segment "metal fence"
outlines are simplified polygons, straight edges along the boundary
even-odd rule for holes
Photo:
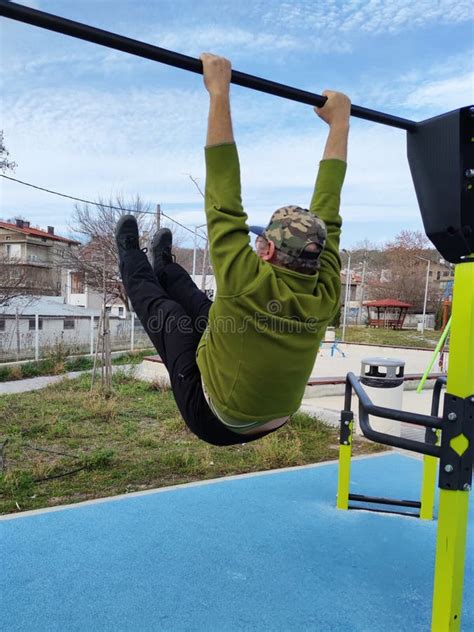
[[[0,315],[0,363],[21,360],[38,360],[54,355],[94,354],[99,334],[99,316],[43,316],[39,314],[26,316],[20,315],[6,316]],[[149,348],[151,344],[149,339],[138,319],[133,314],[127,318],[110,316],[110,333],[111,347],[113,351],[124,350],[135,350]]]

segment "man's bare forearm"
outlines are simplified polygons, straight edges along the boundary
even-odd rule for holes
[[[338,159],[347,162],[348,139],[349,129],[349,124],[344,122],[332,124],[327,139],[323,156],[323,160],[332,159]]]
[[[234,142],[230,106],[230,96],[228,91],[221,94],[210,94],[210,102],[207,137],[206,145],[209,146]]]

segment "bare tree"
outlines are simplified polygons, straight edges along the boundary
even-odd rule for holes
[[[21,266],[19,260],[13,259],[4,254],[0,254],[0,307],[4,306],[12,299],[23,296],[29,293],[25,288],[29,285],[28,270],[26,266]]]
[[[8,150],[5,145],[4,138],[4,134],[3,130],[0,130],[0,172],[4,173],[9,170],[14,170],[18,164],[8,159],[9,155],[10,155]]]
[[[141,243],[142,247],[149,247],[153,235],[156,228],[157,217],[150,204],[146,203],[137,195],[133,200],[125,200],[120,196],[107,200],[99,199],[95,205],[85,204],[76,204],[74,209],[71,229],[83,237],[84,245],[77,250],[72,249],[61,264],[67,268],[75,271],[81,281],[89,287],[102,295],[105,294],[107,302],[118,299],[127,305],[128,301],[121,279],[118,266],[118,254],[115,239],[115,228],[120,217],[125,213],[132,211],[138,222]],[[180,245],[184,240],[183,229],[176,229],[172,222],[160,218],[161,227],[167,226],[173,231],[173,243],[179,252]]]
[[[414,310],[418,311],[422,309],[425,290],[427,265],[420,257],[435,261],[437,252],[430,248],[430,243],[424,234],[418,231],[402,230],[393,241],[387,243],[384,250],[385,260],[385,273],[380,276],[377,281],[371,280],[371,298],[380,299],[389,298],[411,303]],[[429,303],[432,309],[437,304],[439,297],[434,295],[434,291],[432,287],[429,294]]]
[[[121,280],[118,267],[118,254],[115,239],[115,227],[120,217],[131,210],[135,214],[139,226],[139,230],[145,241],[148,240],[153,219],[150,213],[150,206],[142,201],[139,196],[129,202],[118,195],[115,199],[105,200],[100,198],[95,205],[83,204],[76,204],[74,209],[71,229],[83,237],[84,245],[77,249],[72,249],[62,263],[62,265],[76,272],[87,286],[101,294],[105,293],[107,302],[118,298],[127,306],[127,298]]]
[[[23,296],[28,293],[26,289],[28,282],[28,271],[26,267],[21,265],[20,259],[16,259],[9,256],[6,251],[6,246],[4,246],[5,250],[0,250],[0,307],[6,305],[12,299]],[[9,160],[9,152],[5,144],[3,130],[0,130],[0,170],[3,174],[7,171],[14,171],[17,165],[14,161]]]

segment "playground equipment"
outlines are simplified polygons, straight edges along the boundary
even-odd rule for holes
[[[359,400],[359,422],[365,436],[379,443],[425,454],[421,503],[381,499],[386,504],[419,507],[421,517],[427,519],[432,517],[437,464],[439,460],[439,508],[432,619],[432,632],[460,630],[468,502],[469,493],[471,489],[474,433],[474,257],[467,257],[456,267],[452,320],[450,363],[447,378],[438,378],[433,397],[432,414],[428,416],[374,406],[353,373],[347,375],[345,406],[341,414],[340,453],[340,464],[337,506],[342,509],[349,509],[349,499],[358,500],[349,494],[351,443],[353,420],[351,405],[352,389]],[[370,414],[427,428],[424,443],[375,431],[368,420]],[[447,387],[442,418],[437,416],[441,386],[445,383]],[[365,502],[376,502],[377,499],[364,497]]]
[[[436,398],[433,403],[437,414],[420,415],[374,406],[353,373],[348,375],[345,408],[342,414],[338,508],[348,509],[352,426],[351,395],[353,389],[359,401],[359,420],[365,436],[374,441],[426,455],[424,482],[420,514],[423,518],[423,506],[432,505],[437,460],[440,464],[439,482],[440,494],[432,621],[432,630],[438,632],[460,630],[468,502],[472,479],[472,459],[474,436],[474,106],[464,107],[425,121],[416,122],[352,104],[351,115],[359,118],[405,130],[407,134],[408,158],[426,233],[445,259],[456,264],[452,317],[450,359],[443,415],[438,418]],[[196,59],[4,0],[0,0],[0,15],[36,26],[193,72],[202,74],[202,63]],[[325,97],[233,70],[231,83],[321,108],[326,101]],[[375,431],[370,425],[369,414],[426,427],[429,439],[422,442]],[[441,382],[435,391],[439,397]]]

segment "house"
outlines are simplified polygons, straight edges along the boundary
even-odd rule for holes
[[[429,273],[429,284],[434,288],[438,288],[438,294],[443,294],[445,290],[452,286],[454,279],[454,265],[440,258],[437,252],[435,257],[430,257],[431,261]]]
[[[66,272],[62,264],[67,255],[69,249],[79,247],[80,243],[74,240],[57,235],[53,226],[48,226],[46,231],[38,228],[31,227],[30,222],[22,219],[16,219],[15,223],[0,221],[0,259],[2,270],[0,277],[0,293],[8,296],[15,287],[15,294],[35,294],[59,296],[64,292],[66,283]]]
[[[102,294],[88,285],[85,278],[85,274],[81,271],[67,270],[66,273],[66,283],[64,296],[67,304],[79,307],[83,307],[89,309],[101,309],[103,299]]]

